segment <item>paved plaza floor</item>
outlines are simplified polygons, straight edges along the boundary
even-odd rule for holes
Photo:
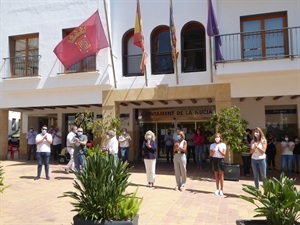
[[[131,185],[127,188],[132,192],[139,186],[138,194],[143,200],[139,214],[139,225],[234,225],[237,219],[249,219],[254,217],[254,206],[247,202],[239,198],[239,194],[245,194],[242,190],[242,184],[253,184],[253,180],[252,176],[247,177],[241,176],[240,181],[224,181],[224,196],[217,196],[214,194],[215,188],[215,182],[209,163],[205,163],[203,169],[198,170],[193,162],[188,165],[188,180],[184,191],[174,191],[175,181],[173,165],[162,160],[158,160],[156,168],[156,178],[155,187],[151,188],[147,187],[145,171],[143,162],[137,162],[133,163],[132,175],[130,177]],[[74,173],[66,174],[64,170],[64,166],[55,162],[51,162],[50,169],[50,180],[46,180],[43,175],[40,180],[35,181],[37,162],[32,160],[31,161],[19,160],[7,160],[1,162],[5,171],[5,185],[12,185],[0,195],[0,225],[72,225],[72,217],[77,213],[72,210],[71,199],[67,198],[58,198],[63,192],[73,190],[73,185]],[[268,172],[268,176],[279,176],[279,172]],[[297,186],[300,190],[300,178],[299,174],[294,174],[294,176],[298,175]],[[42,173],[44,176],[44,167]]]

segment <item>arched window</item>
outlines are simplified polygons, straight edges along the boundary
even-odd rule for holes
[[[172,54],[170,40],[170,30],[168,26],[159,26],[152,31],[151,38],[151,64],[152,74],[167,74],[174,73],[174,68],[172,59],[171,54]]]
[[[131,29],[124,34],[122,43],[123,47],[123,76],[127,77],[132,76],[142,76],[140,69],[140,66],[142,58],[142,52],[141,48],[138,47],[133,44],[134,34],[134,29]]]
[[[182,43],[181,46],[182,72],[189,72],[206,71],[206,58],[205,29],[204,27],[201,23],[193,21],[188,23],[182,28],[181,35],[181,39]]]

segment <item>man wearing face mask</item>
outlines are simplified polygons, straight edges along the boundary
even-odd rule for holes
[[[83,134],[83,130],[82,128],[78,128],[76,135],[73,139],[71,143],[73,144],[74,148],[74,152],[73,154],[75,167],[75,171],[79,174],[80,174],[80,169],[84,167],[86,150],[87,136]]]
[[[119,143],[116,137],[116,133],[112,130],[110,130],[106,133],[106,137],[108,140],[107,145],[102,148],[102,150],[106,151],[111,155],[114,157],[115,161],[118,160],[118,153]]]
[[[41,130],[42,132],[36,136],[36,142],[37,148],[36,155],[38,163],[37,171],[37,175],[34,180],[39,180],[41,175],[42,167],[44,164],[46,179],[49,180],[50,180],[49,171],[49,161],[51,153],[52,135],[48,133],[47,132],[47,126],[44,125]]]
[[[72,171],[76,168],[74,168],[74,161],[73,157],[74,151],[74,147],[72,141],[75,136],[76,136],[77,130],[77,126],[73,126],[71,131],[68,133],[67,138],[66,144],[68,153],[70,154],[70,160],[66,166],[65,170],[67,174],[68,172],[69,174],[70,167]]]
[[[33,128],[31,125],[30,128],[26,135],[27,143],[27,158],[28,156],[27,160],[30,160],[31,159],[31,155],[33,152],[34,156],[34,160],[36,160],[36,139],[37,133]]]
[[[119,137],[119,142],[120,146],[121,156],[123,162],[127,160],[128,160],[129,150],[131,138],[129,134],[127,133],[127,129],[125,128],[122,129],[122,133]]]
[[[166,148],[166,153],[167,161],[169,164],[170,157],[171,159],[172,164],[173,162],[173,147],[174,143],[173,141],[173,137],[171,133],[171,132],[170,128],[167,132],[166,136],[165,134],[164,140]]]
[[[281,161],[281,171],[283,172],[287,171],[289,177],[291,177],[292,166],[294,157],[293,154],[293,150],[294,152],[295,145],[293,141],[288,138],[290,137],[286,134],[285,133],[284,139],[281,143],[282,156]]]

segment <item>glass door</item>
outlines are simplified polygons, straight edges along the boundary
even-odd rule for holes
[[[158,158],[166,158],[166,152],[164,138],[167,133],[168,129],[170,129],[172,134],[173,134],[174,130],[174,123],[167,122],[165,123],[157,123],[157,131],[156,135],[157,139],[157,154]]]

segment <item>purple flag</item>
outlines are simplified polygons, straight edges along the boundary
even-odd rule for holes
[[[208,12],[207,31],[207,35],[211,37],[216,36],[214,37],[215,51],[215,57],[216,61],[220,61],[224,60],[220,50],[220,46],[222,45],[220,36],[217,35],[219,35],[219,31],[217,22],[215,14],[211,0],[208,0]]]

